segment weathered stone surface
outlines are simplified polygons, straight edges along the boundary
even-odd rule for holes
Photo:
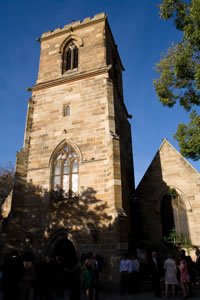
[[[81,22],[74,22],[62,28],[43,34],[40,40],[41,46],[40,65],[36,84],[32,89],[32,97],[29,103],[25,135],[24,146],[17,156],[17,162],[16,169],[18,182],[21,186],[16,185],[14,190],[13,207],[11,225],[8,231],[11,243],[24,246],[27,233],[31,236],[31,248],[44,251],[46,246],[52,238],[52,234],[62,229],[80,254],[92,251],[102,254],[105,258],[106,263],[105,282],[118,277],[112,273],[117,270],[119,266],[111,267],[112,263],[120,253],[128,250],[128,238],[131,232],[131,212],[130,205],[131,197],[134,191],[134,183],[132,153],[131,132],[127,111],[123,99],[121,70],[123,69],[105,14],[100,14],[92,18],[88,18]],[[78,198],[59,201],[53,201],[50,195],[52,188],[52,166],[56,152],[65,144],[70,145],[78,155],[79,165]],[[79,52],[79,63],[77,69],[64,72],[62,68],[63,53],[66,41],[72,40],[76,42]],[[70,107],[70,115],[64,116],[63,112],[66,105]],[[118,208],[126,210],[123,218],[118,215]],[[16,230],[13,237],[12,230],[14,225]],[[96,232],[90,228],[91,223]]]
[[[199,227],[200,205],[199,199],[200,197],[200,188],[199,184],[200,176],[199,172],[192,167],[172,146],[167,140],[164,140],[159,150],[156,154],[145,174],[138,186],[136,191],[141,210],[142,221],[141,222],[145,236],[154,241],[160,241],[163,236],[162,227],[161,204],[162,206],[163,197],[168,190],[170,188],[175,190],[178,198],[185,212],[185,217],[184,222],[180,225],[182,231],[186,226],[191,242],[195,245],[200,245]]]

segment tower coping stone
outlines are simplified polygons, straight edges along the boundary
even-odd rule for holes
[[[45,39],[55,34],[67,32],[65,31],[73,31],[73,29],[82,26],[84,26],[97,21],[104,20],[108,17],[107,16],[105,13],[100,13],[95,15],[93,16],[95,17],[88,17],[81,21],[80,20],[78,21],[72,22],[63,26],[64,27],[56,28],[56,29],[45,32],[42,34],[41,39]]]

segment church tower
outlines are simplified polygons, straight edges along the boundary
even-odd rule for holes
[[[32,95],[29,101],[28,106],[24,145],[21,151],[17,154],[16,173],[16,182],[12,205],[11,230],[15,226],[15,235],[10,234],[10,242],[14,245],[28,246],[33,249],[38,249],[48,255],[63,254],[61,249],[65,239],[69,242],[65,244],[66,249],[74,248],[78,256],[91,251],[104,256],[105,274],[105,281],[115,280],[114,273],[118,273],[118,264],[114,262],[121,253],[128,251],[128,242],[131,236],[131,215],[132,207],[131,203],[134,191],[134,183],[131,132],[128,113],[123,99],[122,76],[123,66],[105,14],[101,13],[93,17],[78,21],[45,33],[39,39],[41,49],[38,76],[36,83],[31,89]]]

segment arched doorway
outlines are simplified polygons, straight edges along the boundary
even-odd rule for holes
[[[76,263],[77,259],[77,246],[71,239],[71,237],[67,230],[67,229],[62,228],[64,229],[59,229],[52,233],[48,240],[46,248],[46,255],[54,259],[58,256],[64,266],[71,268]]]
[[[54,258],[59,257],[60,260],[64,266],[71,268],[76,262],[77,258],[77,254],[73,244],[72,243],[67,237],[61,237],[55,241],[51,254],[52,257]]]
[[[65,294],[65,299],[75,299],[80,300],[80,270],[78,262],[77,253],[75,246],[71,235],[67,231],[66,229],[59,229],[51,235],[48,241],[47,250],[48,255],[51,259],[50,260],[50,264],[54,272],[53,276],[55,277],[55,293],[60,297],[64,297]]]

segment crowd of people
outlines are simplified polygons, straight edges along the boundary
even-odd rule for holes
[[[27,252],[22,255],[15,253],[6,257],[3,265],[1,269],[3,300],[43,300],[64,299],[66,291],[70,300],[81,300],[81,290],[84,289],[87,300],[98,300],[98,285],[102,262],[102,257],[89,253],[81,258],[81,260],[77,260],[66,264],[62,256],[57,256],[53,258],[46,257],[35,260],[33,255],[31,252]]]
[[[139,254],[138,257],[135,254],[130,256],[126,255],[122,256],[120,262],[120,294],[139,293],[144,277],[151,280],[154,293],[156,297],[162,297],[162,290],[164,290],[166,297],[175,297],[181,289],[182,293],[182,297],[185,298],[191,297],[193,293],[193,286],[199,284],[200,272],[200,251],[198,248],[196,251],[196,262],[193,261],[190,256],[187,256],[185,250],[181,249],[177,256],[170,253],[164,258],[155,251],[151,252],[150,258],[146,258],[146,261],[140,259]]]
[[[80,260],[75,259],[65,260],[62,256],[44,257],[36,260],[31,252],[26,252],[19,256],[17,252],[6,257],[2,266],[0,275],[1,279],[3,295],[3,300],[43,300],[64,299],[67,290],[68,299],[73,300],[81,300],[81,291],[84,290],[86,300],[98,300],[99,282],[103,267],[103,257],[92,253],[84,254]],[[122,255],[119,268],[120,274],[120,295],[138,293],[143,290],[144,282],[151,281],[153,290],[156,297],[161,297],[163,292],[168,297],[176,297],[182,290],[182,297],[187,298],[192,296],[194,286],[199,283],[200,275],[200,252],[197,248],[196,253],[196,260],[194,263],[189,255],[188,257],[183,249],[175,257],[170,253],[165,257],[154,251],[149,255],[144,255],[144,252],[137,252],[133,255]]]

